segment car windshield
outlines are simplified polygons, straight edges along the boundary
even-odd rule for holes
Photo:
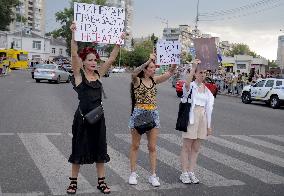
[[[42,64],[44,65],[41,65],[37,68],[46,69],[56,69],[56,66],[51,64]]]

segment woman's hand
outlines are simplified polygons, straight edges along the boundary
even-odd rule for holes
[[[207,136],[213,135],[212,134],[212,129],[211,128],[207,128]]]
[[[154,63],[156,60],[156,54],[152,54],[154,53],[150,54],[149,60],[153,61]]]
[[[192,64],[192,69],[196,69],[199,63],[200,65],[201,61],[199,59],[195,59]]]
[[[73,21],[70,27],[70,29],[72,32],[73,34],[76,30],[76,25],[75,21]]]

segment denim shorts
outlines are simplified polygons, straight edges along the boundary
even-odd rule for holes
[[[131,129],[135,128],[134,127],[134,121],[135,117],[146,111],[147,110],[137,108],[135,107],[133,111],[129,120],[129,122],[128,127]],[[156,126],[155,128],[160,128],[160,124],[159,113],[157,109],[153,110],[149,110],[151,111],[151,114],[155,122]]]

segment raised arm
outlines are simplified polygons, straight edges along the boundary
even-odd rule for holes
[[[196,59],[193,61],[192,68],[193,69],[191,69],[189,74],[187,74],[186,79],[185,85],[187,89],[188,90],[189,90],[190,84],[192,81],[194,75],[197,68],[197,65],[202,62],[198,59]]]
[[[176,68],[177,65],[175,64],[173,64],[168,71],[163,74],[159,76],[155,76],[154,79],[156,83],[157,84],[167,81],[170,77],[174,75]]]
[[[150,54],[150,57],[149,58],[145,63],[138,67],[134,69],[134,72],[133,70],[131,77],[132,75],[132,81],[135,83],[137,80],[137,76],[141,71],[145,69],[145,67],[151,63],[151,61],[155,61],[156,57],[154,54]]]
[[[118,44],[116,44],[113,49],[110,55],[110,56],[106,62],[100,67],[98,71],[101,76],[105,75],[108,71],[108,70],[115,61],[117,56],[118,56],[119,51],[121,46]],[[126,34],[124,32],[121,36],[121,39],[125,39]]]
[[[72,65],[73,72],[75,79],[78,76],[80,76],[80,70],[82,66],[82,62],[79,56],[78,55],[78,46],[76,41],[75,40],[75,36],[76,26],[75,22],[72,22],[71,26],[70,27],[71,31],[72,31],[71,48],[71,56],[72,62],[71,66]]]

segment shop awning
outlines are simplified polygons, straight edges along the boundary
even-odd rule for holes
[[[223,63],[221,64],[225,67],[233,67],[234,65],[234,63]]]

